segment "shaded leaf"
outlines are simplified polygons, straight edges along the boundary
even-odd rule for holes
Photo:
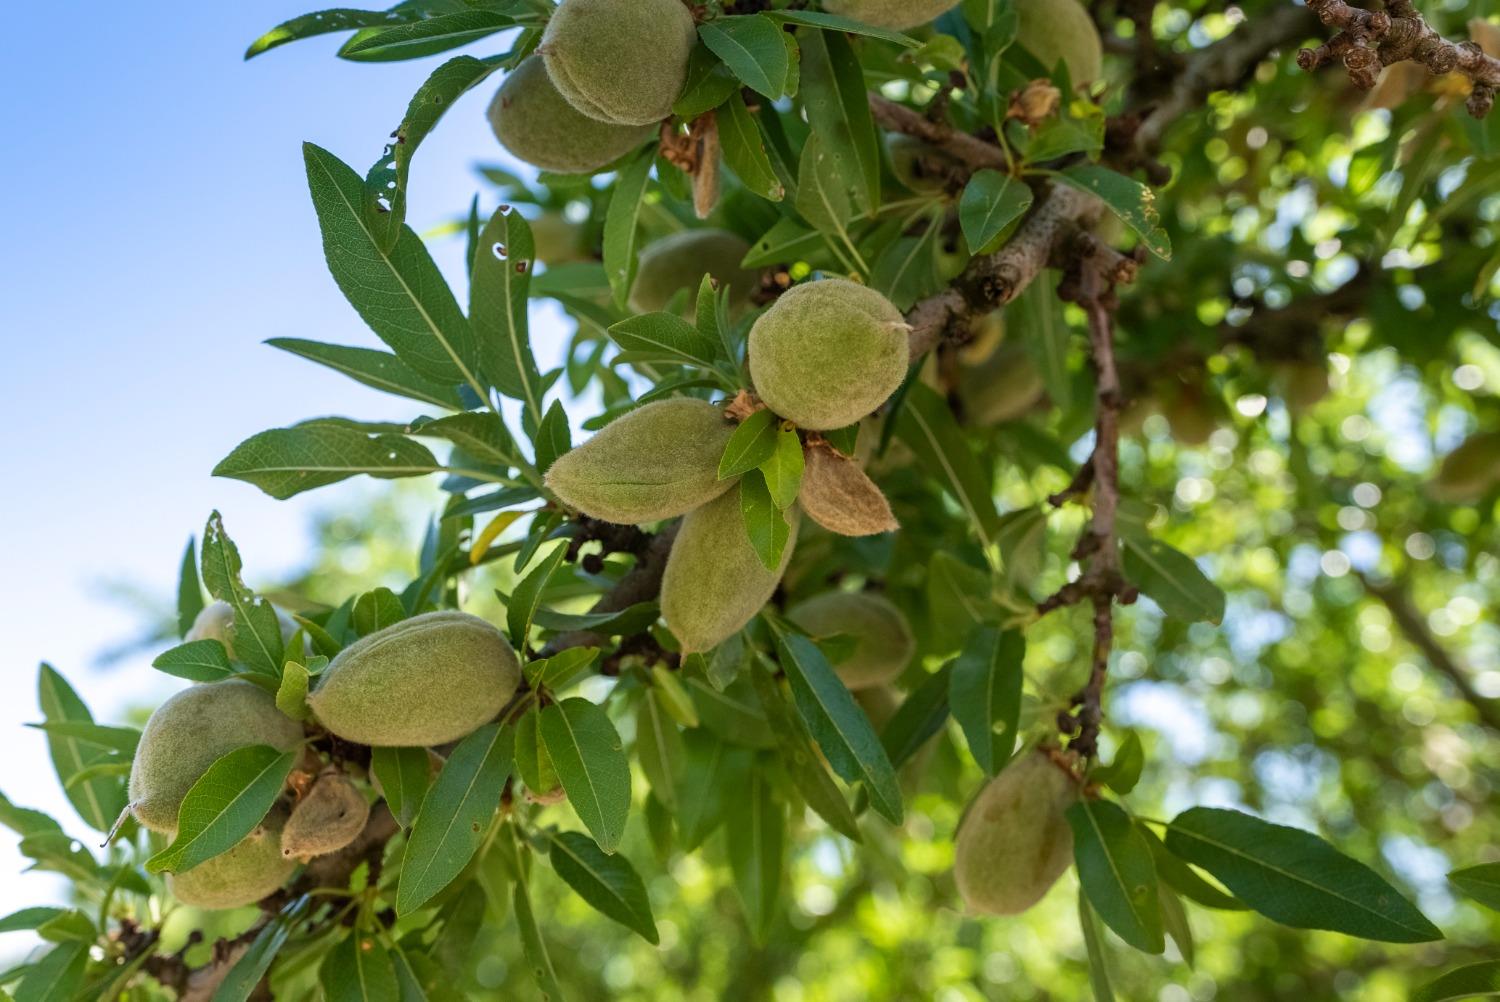
[[[771,790],[763,770],[755,769],[750,772],[748,787],[730,799],[727,820],[727,852],[736,887],[753,937],[758,942],[764,942],[777,913],[784,866],[786,827],[784,811]]]
[[[1066,816],[1074,835],[1074,854],[1080,882],[1091,905],[1102,920],[1128,944],[1147,953],[1158,954],[1165,950],[1161,914],[1157,891],[1158,881],[1150,849],[1124,810],[1112,802],[1101,800],[1082,800],[1068,809]]]
[[[789,53],[782,39],[783,32],[776,23],[760,14],[722,17],[700,24],[698,32],[705,45],[720,58],[742,83],[774,101],[782,96],[789,68]]]
[[[649,144],[624,165],[618,175],[606,213],[603,238],[603,262],[616,307],[624,310],[636,274],[638,250],[638,216],[656,153],[656,144]]]
[[[604,709],[586,699],[573,697],[540,710],[538,724],[542,739],[571,805],[604,851],[611,854],[618,847],[628,816],[631,797],[630,769],[621,740]]]
[[[431,780],[431,766],[427,750],[423,748],[403,747],[377,747],[372,750],[371,768],[393,817],[402,828],[409,828],[416,817]]]
[[[1168,616],[1189,621],[1206,620],[1215,624],[1222,622],[1225,609],[1225,593],[1210,581],[1192,558],[1157,540],[1126,534],[1121,538],[1124,550],[1123,569],[1126,577],[1145,594],[1157,602]]]
[[[959,218],[961,227],[971,252],[977,254],[988,250],[990,246],[1010,224],[1021,217],[1031,206],[1033,198],[1030,188],[1025,184],[994,169],[987,168],[977,171],[968,182],[959,201]]]
[[[549,855],[555,872],[586,901],[603,914],[635,932],[654,945],[660,941],[644,883],[628,860],[621,854],[606,854],[588,837],[576,832],[562,832],[551,836]]]
[[[1016,744],[1024,676],[1022,666],[1025,653],[1025,640],[1021,633],[1013,630],[1001,631],[992,627],[983,627],[973,632],[952,667],[949,700],[953,715],[960,725],[976,761],[987,775],[997,775],[1009,761]]]
[[[326,1002],[400,1002],[399,988],[391,956],[382,943],[372,935],[356,929],[330,950],[319,967],[319,980]]]

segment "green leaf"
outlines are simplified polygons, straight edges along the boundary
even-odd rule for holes
[[[1025,652],[1025,640],[1021,633],[1013,630],[1001,631],[992,627],[982,627],[971,634],[961,653],[954,663],[950,681],[949,703],[954,717],[960,725],[977,763],[990,777],[998,774],[1010,760],[1016,746],[1024,674],[1022,668]]]
[[[938,241],[942,234],[941,216],[935,214],[927,227],[917,236],[902,236],[891,243],[877,259],[871,278],[871,286],[885,291],[888,299],[900,310],[906,311],[918,300],[937,291],[940,287],[937,270],[938,258]]]
[[[380,587],[359,595],[353,605],[349,623],[360,636],[367,636],[407,619],[407,612],[399,597],[387,587]]]
[[[558,545],[518,583],[512,594],[507,610],[507,623],[512,642],[518,651],[526,651],[535,614],[542,601],[543,591],[566,557],[569,548],[565,545]]]
[[[482,60],[467,56],[460,56],[441,65],[427,78],[410,101],[406,113],[380,158],[365,175],[363,209],[365,220],[381,249],[389,253],[399,241],[406,216],[410,164],[419,146],[445,113],[466,92],[487,78],[500,64],[500,56]],[[444,19],[440,17],[393,29],[389,32],[361,33],[351,40],[351,45],[359,47],[404,34],[408,36],[431,31]],[[364,48],[364,52],[379,58],[408,58],[404,56],[382,56],[374,54],[401,51],[399,43],[383,48]],[[351,48],[347,44],[340,54],[345,56]]]
[[[808,229],[797,220],[788,217],[780,219],[755,242],[741,263],[746,268],[758,268],[783,263],[793,263],[808,258],[820,250],[824,245],[822,234]]]
[[[1073,187],[1098,197],[1124,222],[1140,236],[1148,249],[1162,260],[1170,260],[1172,255],[1171,241],[1162,226],[1155,193],[1143,184],[1098,164],[1084,163],[1067,168],[1055,176]]]
[[[790,527],[785,515],[771,494],[765,478],[757,469],[741,478],[739,489],[739,496],[743,521],[751,546],[763,566],[769,570],[777,569],[790,539]]]
[[[795,502],[800,490],[804,468],[803,446],[796,431],[788,428],[782,428],[777,432],[774,452],[758,466],[774,504],[779,509],[785,511]]]
[[[1124,533],[1122,540],[1124,550],[1123,569],[1125,576],[1145,594],[1154,600],[1168,616],[1187,621],[1205,620],[1215,624],[1222,622],[1225,610],[1225,594],[1208,579],[1192,558],[1157,540]]]
[[[417,422],[413,425],[412,433],[420,436],[440,438],[456,445],[467,457],[502,468],[517,464],[517,451],[514,441],[499,415],[492,412],[465,412],[433,420]]]
[[[719,58],[715,55],[700,41],[694,46],[689,59],[685,84],[673,107],[673,113],[684,120],[690,122],[705,113],[720,106],[731,94],[739,90],[739,82]]]
[[[28,724],[27,726],[44,732],[50,736],[72,739],[81,745],[116,753],[128,758],[133,756],[140,739],[141,731],[133,728],[99,725],[86,720],[59,720],[37,724]]]
[[[400,1002],[400,994],[394,966],[390,954],[378,938],[355,929],[328,952],[319,968],[319,983],[322,987],[324,1002]]]
[[[842,34],[817,30],[798,30],[797,39],[802,51],[800,95],[812,131],[829,155],[838,174],[855,193],[855,202],[863,212],[872,212],[880,207],[881,150],[879,136],[872,115],[862,67],[848,39]]]
[[[636,729],[636,756],[654,794],[669,809],[676,809],[676,792],[685,767],[686,754],[681,731],[662,705],[661,697],[654,686],[645,691],[638,710]]]
[[[402,436],[389,434],[367,435],[359,431],[332,423],[317,422],[257,433],[240,444],[214,468],[212,475],[242,480],[281,500],[361,474],[387,479],[426,475],[443,469],[426,447]]]
[[[609,329],[610,337],[626,351],[640,356],[642,360],[648,359],[707,368],[712,366],[716,354],[714,343],[703,337],[693,326],[674,314],[660,312],[635,316],[612,325]]]
[[[1015,333],[1027,354],[1036,366],[1051,401],[1061,410],[1066,411],[1072,406],[1072,379],[1068,364],[1071,333],[1062,314],[1062,303],[1056,294],[1058,282],[1055,272],[1046,271],[1030,284],[1006,310],[1007,330]]]
[[[717,121],[720,142],[725,163],[751,192],[771,201],[781,201],[785,196],[785,188],[775,172],[765,148],[754,114],[750,112],[741,94],[737,90],[720,106]]]
[[[1448,876],[1449,881],[1460,891],[1473,900],[1491,909],[1500,910],[1500,863],[1487,863],[1452,871]]]
[[[431,780],[429,755],[425,748],[402,747],[377,747],[372,750],[372,773],[378,781],[387,804],[393,816],[402,828],[409,828],[416,817]]]
[[[266,745],[253,745],[232,750],[219,758],[190,788],[179,809],[177,834],[169,846],[149,859],[145,866],[150,873],[184,872],[234,847],[262,822],[278,798],[299,752],[280,752]]]
[[[849,782],[863,782],[876,811],[893,824],[900,824],[902,819],[901,797],[894,770],[869,721],[817,646],[809,638],[789,632],[779,625],[775,629],[780,663],[791,687],[795,703],[810,732],[836,773]]]
[[[67,797],[82,819],[97,831],[108,832],[127,804],[125,785],[117,776],[98,776],[73,786],[66,785],[70,777],[109,758],[111,750],[63,733],[49,733],[47,740],[50,757],[59,780],[64,784]],[[49,665],[43,664],[39,668],[38,697],[45,722],[93,724],[91,712],[63,676]]]
[[[916,48],[920,44],[914,39],[899,32],[882,28],[853,19],[825,13],[800,11],[767,11],[764,16],[779,22],[789,22],[826,31],[868,36],[911,48]]]
[[[789,68],[789,53],[782,39],[783,32],[775,22],[758,14],[722,17],[700,24],[698,32],[704,44],[722,60],[741,82],[771,100],[782,97]]]
[[[587,902],[603,914],[635,932],[654,945],[660,941],[644,882],[623,854],[610,855],[602,852],[591,838],[576,832],[563,832],[550,836],[549,857],[555,872]]]
[[[1079,918],[1089,964],[1089,981],[1095,1002],[1114,1002],[1114,995],[1111,983],[1110,966],[1106,943],[1099,929],[1096,916],[1082,887],[1080,887],[1078,902]]]
[[[1158,881],[1150,849],[1124,810],[1112,802],[1101,800],[1082,800],[1068,809],[1066,816],[1074,835],[1074,855],[1081,885],[1090,903],[1101,919],[1128,944],[1146,953],[1158,954],[1164,951],[1164,938],[1157,889]]]
[[[753,937],[757,943],[764,943],[777,913],[784,866],[786,827],[784,811],[775,798],[762,769],[755,769],[750,772],[748,789],[738,791],[729,801],[726,832],[727,852],[736,887]]]
[[[568,416],[559,400],[553,400],[537,428],[534,441],[535,447],[535,465],[539,473],[545,473],[556,459],[570,450],[572,444]]]
[[[310,674],[307,667],[295,660],[290,660],[284,664],[281,681],[275,696],[276,707],[285,715],[294,720],[302,721],[308,719],[310,713],[306,700],[309,690]]]
[[[1451,1002],[1455,1000],[1477,998],[1500,998],[1500,961],[1485,961],[1460,967],[1446,972],[1433,981],[1421,987],[1410,996],[1409,1002]]]
[[[1164,931],[1174,942],[1188,967],[1192,968],[1195,963],[1195,942],[1189,922],[1186,910],[1179,896],[1164,882],[1158,881],[1158,895]]]
[[[656,143],[646,146],[624,165],[619,172],[606,212],[602,247],[605,270],[617,309],[625,309],[630,290],[634,282],[637,267],[638,217],[656,154]]]
[[[391,394],[453,410],[459,410],[464,407],[454,386],[424,377],[411,369],[396,354],[368,348],[336,345],[295,338],[271,338],[265,344],[310,360],[341,373],[362,384]]]
[[[779,756],[808,805],[835,830],[856,842],[862,841],[857,820],[844,795],[830,775],[815,750],[805,727],[787,702],[778,685],[767,670],[757,662],[752,669],[752,678],[763,710],[779,745]]]
[[[540,997],[547,1002],[562,1002],[565,998],[559,984],[535,915],[530,897],[525,869],[517,849],[515,867],[516,877],[513,895],[513,907],[521,935],[523,954],[540,993]]]
[[[567,686],[592,665],[600,653],[598,647],[579,647],[565,650],[550,658],[530,662],[524,667],[525,678],[534,689],[544,687],[555,692]],[[643,621],[643,628],[655,620],[653,615],[650,620]]]
[[[220,513],[214,510],[207,521],[202,543],[202,578],[207,590],[214,598],[228,603],[234,612],[234,634],[237,659],[254,670],[273,678],[278,676],[284,657],[284,645],[279,620],[273,607],[248,589],[241,580],[242,564],[238,549],[225,531]]]
[[[628,817],[631,797],[630,769],[620,738],[604,709],[586,699],[573,697],[540,710],[538,725],[543,741],[572,807],[605,853],[613,853],[618,846]]]
[[[185,637],[190,630],[197,616],[204,607],[204,602],[201,583],[198,574],[195,541],[191,536],[182,559],[179,575],[177,602],[178,628],[178,637]]]
[[[1160,838],[1143,823],[1137,821],[1137,828],[1151,848],[1158,875],[1164,883],[1180,894],[1205,907],[1231,911],[1244,911],[1248,908],[1232,896],[1204,879],[1195,869],[1169,851]]]
[[[921,382],[911,383],[897,418],[896,431],[912,450],[923,466],[943,483],[962,509],[987,550],[995,544],[999,518],[995,510],[991,480],[969,447],[946,402],[936,391]]]
[[[50,921],[68,913],[67,908],[39,906],[24,908],[0,918],[0,933],[35,930]]]
[[[291,42],[329,33],[400,24],[422,17],[420,10],[399,6],[389,11],[374,11],[345,8],[330,9],[302,15],[281,23],[255,40],[246,51],[244,58],[248,60],[269,50]]]
[[[235,963],[212,996],[212,1002],[246,1002],[267,972],[276,956],[308,912],[311,902],[309,896],[300,896],[285,904],[276,915],[260,929],[246,951]]]
[[[92,944],[76,941],[69,941],[54,948],[29,967],[17,986],[14,995],[15,1002],[69,1002],[82,986]]]
[[[1139,781],[1144,765],[1144,751],[1138,734],[1133,730],[1128,733],[1116,752],[1114,758],[1109,765],[1096,768],[1090,776],[1091,780],[1104,784],[1122,796],[1131,792]]]
[[[1166,847],[1175,855],[1208,871],[1246,904],[1267,917],[1294,928],[1324,929],[1372,940],[1388,942],[1427,942],[1442,939],[1442,934],[1422,913],[1377,873],[1309,832],[1270,823],[1235,810],[1199,807],[1180,814],[1171,822],[1166,835]]]
[[[418,910],[452,882],[462,872],[484,840],[499,804],[504,783],[512,768],[514,753],[514,730],[494,723],[483,726],[458,743],[424,797],[409,834],[396,893],[396,913],[405,916]]]
[[[846,184],[836,161],[826,150],[826,145],[814,131],[808,137],[802,151],[794,200],[797,211],[806,221],[822,234],[840,238],[846,247],[850,246],[848,229],[853,213]]]
[[[932,555],[927,567],[926,598],[935,640],[943,651],[956,649],[962,639],[970,635],[974,628],[998,621],[1001,613],[990,596],[991,588],[990,575],[964,562],[950,553],[939,551]]]
[[[383,250],[363,211],[364,183],[361,177],[326,150],[305,143],[304,150],[309,186],[322,230],[325,255],[336,282],[364,321],[413,371],[444,384],[466,383],[478,390],[478,348],[466,318],[420,239],[405,225],[390,251]]]
[[[690,852],[698,848],[723,820],[731,789],[739,789],[749,770],[749,754],[746,749],[735,747],[704,729],[685,732],[683,742],[687,754],[685,767],[676,796],[678,806],[675,816],[684,851]]]
[[[382,62],[420,58],[461,46],[515,26],[523,20],[513,15],[478,9],[441,14],[408,24],[399,25],[375,32],[362,32],[343,46],[337,54],[342,58],[363,62]]]
[[[996,170],[987,168],[978,171],[971,177],[964,190],[959,202],[959,222],[972,254],[987,252],[992,244],[1010,224],[1021,217],[1031,206],[1033,199],[1032,191],[1027,185]]]
[[[904,699],[880,732],[880,739],[894,768],[899,769],[928,741],[941,730],[950,713],[949,695],[951,684],[952,664],[950,663],[928,677]]]
[[[530,280],[535,258],[535,243],[528,221],[510,205],[501,205],[491,217],[480,234],[470,290],[470,315],[484,374],[503,395],[519,400],[535,422],[542,419],[542,381],[530,346],[527,308]]]
[[[719,466],[718,478],[722,480],[741,475],[760,466],[772,457],[778,446],[778,422],[776,416],[766,408],[754,412],[739,424],[726,444]]]

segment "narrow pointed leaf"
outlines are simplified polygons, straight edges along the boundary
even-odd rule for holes
[[[1157,603],[1168,616],[1187,621],[1205,620],[1216,624],[1222,621],[1225,609],[1225,593],[1211,582],[1191,557],[1157,540],[1126,534],[1122,539],[1124,550],[1123,569],[1127,578]]]
[[[1074,835],[1075,860],[1081,884],[1090,904],[1102,920],[1128,944],[1146,953],[1159,954],[1165,949],[1159,901],[1157,895],[1157,877],[1149,846],[1139,834],[1127,814],[1117,804],[1102,800],[1082,800],[1068,809],[1067,818]]]
[[[1032,192],[1027,185],[996,170],[987,168],[976,172],[969,180],[960,199],[959,208],[960,224],[971,253],[977,254],[989,247],[1009,224],[1020,218],[1030,207],[1033,200]]]
[[[526,650],[535,615],[540,606],[545,588],[568,554],[568,546],[558,544],[546,557],[519,582],[511,596],[507,611],[507,624],[512,642],[518,650]]]
[[[953,665],[949,700],[953,715],[963,730],[969,747],[979,765],[989,775],[994,776],[1008,763],[1016,745],[1023,682],[1024,638],[1018,631],[982,627],[974,632]]]
[[[1500,998],[1500,961],[1485,961],[1463,966],[1447,972],[1414,992],[1408,1002],[1455,1002],[1462,999]]]
[[[396,908],[399,915],[408,915],[422,907],[458,876],[482,843],[498,807],[505,779],[511,772],[514,749],[514,730],[489,723],[468,736],[454,749],[431,788],[426,792],[409,834],[396,895]]]
[[[302,492],[335,483],[360,474],[386,479],[426,475],[443,469],[426,447],[400,435],[378,434],[373,436],[336,424],[320,422],[261,432],[242,442],[212,470],[214,475],[250,482],[274,498],[284,500]]]
[[[551,837],[549,855],[554,871],[588,903],[605,915],[635,932],[654,945],[660,941],[644,883],[629,861],[621,854],[605,854],[589,837],[576,832],[562,832]]]
[[[235,963],[212,996],[212,1002],[246,1002],[269,969],[276,956],[308,911],[312,900],[306,896],[300,896],[287,903],[256,935],[249,948]]]
[[[197,616],[205,606],[197,567],[196,542],[190,537],[180,565],[177,601],[178,637],[185,637],[191,628]]]
[[[774,679],[759,663],[753,663],[752,676],[760,702],[778,742],[781,759],[808,805],[834,829],[854,841],[862,841],[855,815],[843,793],[829,774],[814,748],[805,727],[786,700]]]
[[[771,100],[779,99],[782,95],[789,68],[789,53],[782,39],[783,32],[777,24],[766,17],[757,14],[723,17],[706,22],[698,28],[700,38],[713,53],[719,56],[741,82]]]
[[[372,750],[372,772],[379,783],[388,807],[401,828],[409,828],[416,817],[431,780],[431,767],[428,752],[423,748],[399,747],[380,747]]]
[[[414,20],[421,16],[420,8],[398,8],[386,11],[376,11],[346,8],[334,8],[301,15],[279,24],[255,40],[246,51],[244,58],[249,59],[287,43],[329,33],[395,25]]]
[[[531,274],[535,258],[534,238],[526,218],[509,206],[501,206],[485,225],[479,237],[470,292],[470,314],[483,372],[501,394],[520,401],[533,420],[540,421],[543,415],[541,378],[530,346],[527,307]]]
[[[636,274],[638,249],[638,217],[656,152],[655,143],[642,150],[622,168],[618,175],[606,213],[603,238],[603,260],[616,307],[624,310]]]
[[[125,807],[127,798],[124,782],[118,777],[104,775],[89,779],[71,787],[66,785],[71,777],[110,758],[111,750],[64,733],[48,733],[47,743],[56,774],[65,787],[66,795],[83,820],[97,831],[108,832]],[[38,681],[38,698],[44,718],[49,724],[93,724],[93,718],[87,707],[62,675],[49,665],[40,666]]]
[[[400,994],[394,966],[389,953],[378,938],[355,929],[328,953],[319,967],[319,979],[326,1002],[400,1002]]]
[[[753,937],[758,942],[764,942],[771,925],[777,914],[784,866],[786,823],[783,808],[774,795],[761,769],[751,771],[748,787],[730,800],[727,821],[727,852],[736,887]]]
[[[740,475],[758,467],[771,458],[777,448],[778,432],[776,417],[768,410],[763,409],[753,413],[738,426],[726,444],[724,453],[720,461],[718,476],[721,480]]]
[[[604,851],[611,854],[618,847],[628,816],[631,797],[630,769],[621,740],[604,709],[586,699],[573,697],[544,708],[540,713],[538,723],[542,739],[571,805]]]
[[[1448,876],[1449,881],[1469,898],[1491,909],[1500,910],[1500,863],[1488,863],[1453,871]]]
[[[804,469],[803,446],[795,430],[783,428],[776,433],[774,452],[758,466],[773,502],[779,510],[785,511],[796,501],[801,485]]]
[[[234,750],[219,758],[190,788],[179,809],[177,834],[170,845],[147,861],[146,868],[151,872],[183,872],[234,847],[262,822],[280,795],[297,755],[296,751],[280,752],[268,746],[255,745]]]
[[[335,345],[295,338],[271,338],[266,344],[318,363],[343,374],[365,385],[391,394],[453,410],[462,409],[462,404],[454,386],[420,376],[392,353],[360,347]]]

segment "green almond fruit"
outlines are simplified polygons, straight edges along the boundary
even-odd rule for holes
[[[251,683],[236,678],[224,681],[195,685],[172,696],[153,713],[142,732],[129,779],[130,810],[144,827],[162,833],[176,830],[179,806],[188,791],[216,760],[231,751],[252,745],[267,745],[286,752],[303,740],[303,727],[277,710],[273,695]]]
[[[1064,813],[1079,798],[1076,780],[1044,752],[1037,749],[1014,760],[983,787],[961,820],[955,840],[955,876],[958,889],[972,914],[1017,915],[1036,904],[1073,862],[1073,837]]]
[[[225,601],[217,600],[210,603],[200,610],[184,639],[187,642],[209,639],[220,640],[232,660],[236,658],[234,643],[235,627],[233,607]],[[275,610],[284,642],[289,641],[298,629],[298,624],[289,616],[280,610]]]
[[[567,0],[552,13],[537,51],[544,57],[547,72],[560,94],[580,113],[601,122],[637,126],[657,123],[671,115],[672,106],[685,86],[689,57],[698,37],[693,17],[682,0]]]
[[[754,323],[749,338],[749,367],[757,393],[775,413],[810,431],[843,428],[866,416],[886,401],[905,379],[909,359],[908,326],[899,310],[877,291],[846,279],[827,279],[800,284],[779,297]]]
[[[771,598],[790,560],[794,548],[800,515],[795,506],[786,512],[792,528],[778,569],[766,570],[751,545],[744,524],[738,491],[727,492],[685,516],[668,559],[661,587],[661,612],[684,653],[708,651],[744,627]]]
[[[874,593],[835,591],[816,596],[798,604],[787,613],[789,619],[816,638],[844,635],[853,639],[855,646],[852,654],[835,664],[835,671],[850,690],[862,690],[886,685],[901,675],[915,653],[915,642],[905,615],[885,597]]]
[[[1019,20],[1016,41],[1039,59],[1049,71],[1060,61],[1066,64],[1069,77],[1074,85],[1090,83],[1101,78],[1103,70],[1103,47],[1101,38],[1090,12],[1077,0],[1013,0]]]
[[[327,772],[317,778],[313,785],[293,808],[281,834],[281,851],[283,856],[304,861],[343,849],[355,840],[364,829],[370,813],[369,802],[349,778],[340,772]]]
[[[183,872],[168,874],[167,888],[182,904],[205,909],[229,909],[251,905],[280,889],[296,869],[297,862],[282,855],[280,836],[285,817],[284,808],[273,811],[257,829],[229,850]]]
[[[824,0],[823,8],[826,12],[854,19],[871,25],[898,30],[903,30],[925,24],[958,5],[959,0]]]
[[[1471,503],[1479,500],[1500,483],[1500,432],[1482,432],[1470,436],[1445,457],[1430,488],[1430,492],[1439,500],[1452,503]]]
[[[651,242],[640,254],[637,276],[630,293],[630,306],[637,314],[663,311],[683,288],[691,292],[685,309],[692,310],[703,276],[708,273],[723,286],[728,285],[731,309],[744,306],[760,284],[760,275],[756,270],[742,268],[740,263],[751,249],[749,243],[735,233],[718,229],[688,229]]]
[[[460,739],[494,718],[516,692],[521,676],[518,656],[503,633],[480,617],[456,611],[440,611],[421,614],[366,636],[339,653],[321,675],[307,703],[320,723],[335,736],[364,745],[414,747],[437,745]]]
[[[514,156],[540,169],[567,174],[585,174],[597,171],[644,144],[654,132],[652,127],[614,124],[586,117],[564,99],[552,82],[540,57],[528,58],[507,76],[488,108],[487,115],[496,139]]]
[[[735,479],[718,480],[719,462],[734,429],[719,407],[697,399],[679,397],[649,403],[612,421],[590,439],[557,459],[548,470],[544,482],[563,502],[593,518],[620,524],[634,524],[676,517],[714,499],[734,485]]]

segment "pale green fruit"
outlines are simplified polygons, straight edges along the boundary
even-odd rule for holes
[[[1087,9],[1077,0],[1014,0],[1019,19],[1016,41],[1038,58],[1049,71],[1061,60],[1066,63],[1070,79],[1074,85],[1090,83],[1102,77],[1103,46],[1097,27]]]
[[[1190,389],[1179,392],[1164,408],[1163,413],[1170,426],[1173,437],[1181,444],[1197,447],[1206,444],[1218,426],[1216,415],[1205,397],[1198,391]]]
[[[1079,798],[1076,781],[1042,751],[1032,751],[1011,762],[981,790],[962,818],[955,840],[955,876],[958,889],[972,914],[1018,915],[1039,901],[1073,861],[1073,837],[1064,813]]]
[[[743,306],[760,286],[759,272],[741,267],[740,263],[750,249],[750,245],[736,234],[720,229],[691,229],[678,232],[653,242],[641,252],[637,276],[630,294],[630,308],[639,314],[662,311],[683,288],[689,291],[685,309],[692,311],[704,273],[711,275],[721,284],[730,287],[730,307]]]
[[[543,170],[569,174],[586,174],[599,170],[647,142],[654,130],[648,126],[610,124],[585,116],[568,103],[553,84],[540,58],[529,58],[508,75],[489,106],[488,119],[499,142],[516,157]]]
[[[933,173],[933,165],[952,164],[952,160],[935,147],[917,138],[900,133],[889,133],[886,139],[886,145],[893,173],[899,182],[909,190],[920,193],[933,193],[943,191],[947,184],[947,177],[940,173]]]
[[[281,835],[281,852],[285,857],[303,860],[333,852],[348,846],[363,830],[370,814],[369,803],[350,779],[342,773],[329,771],[319,776],[313,785],[293,808]]]
[[[752,548],[743,522],[738,491],[730,491],[689,513],[683,520],[665,568],[661,591],[661,612],[684,653],[709,650],[744,627],[772,597],[794,549],[800,515],[794,507],[786,513],[792,526],[779,568],[767,571]]]
[[[959,392],[967,418],[975,424],[988,426],[1018,419],[1033,410],[1045,396],[1045,388],[1040,374],[1027,352],[1018,344],[1004,342],[982,363],[961,370]]]
[[[848,280],[827,279],[798,285],[779,297],[753,325],[749,339],[749,367],[757,393],[775,413],[808,430],[832,430],[850,425],[882,405],[905,379],[909,359],[908,326],[899,310],[877,291]]]
[[[1480,499],[1500,483],[1500,432],[1485,432],[1470,436],[1445,457],[1430,488],[1432,494],[1440,500],[1455,503],[1471,503]]]
[[[514,694],[521,680],[518,656],[503,633],[479,617],[456,611],[437,611],[416,616],[368,635],[341,651],[326,668],[307,702],[318,720],[329,731],[345,740],[372,746],[433,746],[460,739],[494,718]]]
[[[168,890],[183,904],[204,909],[227,909],[251,905],[280,889],[296,868],[297,862],[282,855],[280,835],[284,819],[284,809],[277,809],[248,836],[229,850],[181,873],[168,874]]]
[[[581,445],[558,458],[548,470],[544,482],[565,503],[591,517],[618,524],[633,524],[677,517],[715,498],[735,484],[735,480],[719,480],[717,474],[723,451],[735,429],[719,407],[693,398],[671,398],[647,404],[618,418]]]
[[[211,639],[221,641],[232,660],[237,658],[234,645],[235,629],[233,607],[225,601],[217,600],[208,604],[199,612],[184,639],[187,642]],[[284,642],[289,641],[299,627],[296,621],[280,610],[275,610]]]
[[[686,81],[689,56],[698,36],[693,17],[681,0],[567,0],[551,14],[539,47],[549,75],[559,92],[579,112],[598,121],[637,126],[653,124],[667,118]]]
[[[1308,410],[1326,397],[1330,389],[1327,369],[1323,364],[1310,362],[1294,362],[1277,366],[1276,374],[1282,396],[1289,410],[1294,414],[1300,414]]]
[[[896,679],[910,662],[915,650],[915,643],[904,614],[885,597],[872,593],[835,591],[812,597],[789,610],[788,618],[815,637],[846,636],[856,641],[852,655],[835,664],[835,671],[850,690],[862,690],[884,685]]]
[[[586,259],[583,228],[580,224],[570,221],[559,212],[547,211],[529,222],[534,241],[536,259],[549,267]]]
[[[130,808],[141,824],[154,831],[168,832],[176,830],[178,810],[186,793],[217,759],[233,750],[252,745],[267,745],[286,752],[297,746],[303,738],[302,726],[279,712],[270,693],[244,680],[233,680],[195,685],[172,696],[153,713],[141,734],[129,781]]]
[[[958,5],[959,0],[824,0],[823,8],[826,12],[850,18],[880,27],[903,30],[925,24]]]

